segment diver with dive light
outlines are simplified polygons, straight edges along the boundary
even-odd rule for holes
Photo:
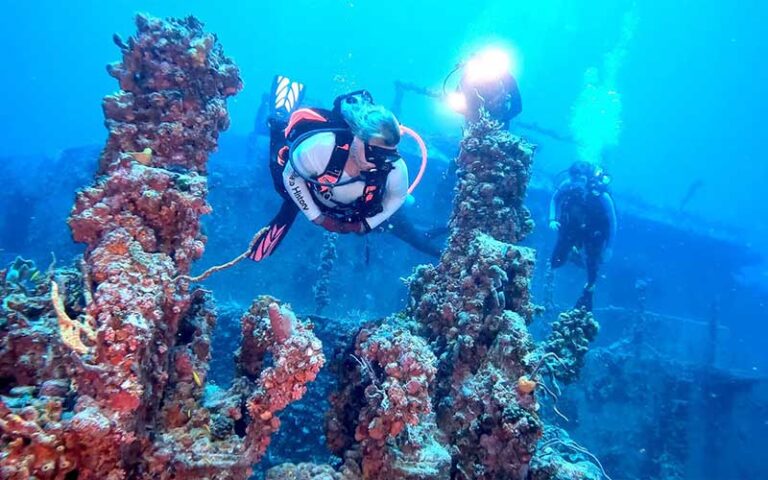
[[[455,112],[462,114],[468,124],[479,120],[482,110],[486,111],[490,118],[502,124],[503,129],[508,129],[511,120],[522,112],[522,101],[517,82],[512,73],[511,57],[500,48],[490,47],[473,55],[467,60],[461,61],[446,76],[442,85],[442,95],[435,92],[430,95],[442,97]],[[446,196],[440,201],[448,201],[447,194],[452,192],[456,177],[457,167],[456,162],[450,162],[442,177],[438,192]],[[448,92],[448,85],[452,77],[460,72],[460,80],[453,91]],[[448,234],[448,227],[443,227],[440,232]]]
[[[304,85],[279,75],[273,81],[271,111],[268,123],[270,134],[269,165],[274,187],[284,200],[278,213],[254,241],[248,257],[258,262],[272,254],[285,237],[300,210],[314,224],[332,232],[366,234],[379,227],[397,211],[420,180],[426,163],[426,146],[416,133],[400,124],[390,111],[374,103],[369,91],[361,90],[337,97],[331,110],[312,108],[298,108],[303,97]],[[422,165],[416,180],[409,186],[407,166],[396,149],[403,133],[414,137],[422,150]]]
[[[510,121],[522,112],[522,100],[517,82],[511,71],[511,61],[509,55],[500,49],[496,48],[489,48],[479,52],[468,59],[457,64],[455,68],[445,77],[443,84],[443,95],[447,100],[452,109],[464,115],[467,122],[476,122],[480,117],[481,112],[484,108],[491,118],[501,123],[505,129],[509,127]],[[448,93],[447,88],[449,80],[461,70],[461,77],[455,91]]]

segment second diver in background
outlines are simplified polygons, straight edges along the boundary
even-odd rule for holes
[[[587,271],[587,281],[575,307],[591,311],[593,307],[593,295],[600,265],[611,257],[617,226],[614,203],[608,189],[610,178],[600,167],[584,161],[577,161],[568,169],[568,178],[559,185],[551,198],[549,212],[549,225],[552,230],[557,232],[557,239],[550,261],[550,284],[552,280],[553,270],[563,266],[567,260],[572,259],[583,264]]]

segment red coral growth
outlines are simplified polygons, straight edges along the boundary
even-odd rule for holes
[[[218,133],[229,125],[224,101],[242,87],[237,68],[223,53],[220,46],[195,18],[162,20],[141,16],[137,18],[138,34],[125,42],[116,37],[124,58],[109,69],[120,82],[121,91],[104,99],[104,110],[109,137],[100,159],[99,175],[92,186],[79,192],[69,221],[74,239],[85,243],[83,298],[87,304],[82,312],[72,308],[73,288],[61,288],[67,315],[81,313],[96,324],[96,345],[82,356],[64,358],[54,355],[62,344],[52,338],[51,361],[61,369],[25,380],[36,383],[66,373],[74,376],[73,387],[68,403],[74,402],[73,416],[65,421],[45,422],[34,420],[44,432],[57,438],[56,450],[67,466],[38,461],[37,444],[24,442],[17,458],[0,457],[0,468],[30,467],[3,478],[62,478],[70,472],[81,478],[120,479],[142,470],[143,455],[151,445],[152,430],[161,430],[185,423],[166,412],[158,417],[158,407],[164,397],[175,407],[187,392],[188,379],[207,357],[205,340],[175,349],[180,322],[188,313],[191,300],[187,290],[172,280],[179,274],[188,272],[192,261],[202,256],[205,239],[200,230],[200,217],[209,211],[205,171],[208,155],[215,149]],[[15,427],[2,432],[3,444],[13,444],[30,433]],[[41,404],[34,394],[18,398],[12,410]],[[36,313],[47,330],[56,324],[50,309]],[[5,425],[16,426],[14,413],[0,412]],[[10,343],[23,346],[20,338],[10,338]],[[169,371],[169,355],[173,354],[173,369]],[[57,390],[49,385],[47,393]]]
[[[271,328],[277,341],[281,343],[290,337],[292,333],[293,325],[296,320],[292,313],[288,310],[281,310],[280,306],[276,303],[269,304],[269,315]]]
[[[270,305],[276,305],[276,300],[270,297],[261,297],[254,302],[249,312],[244,315],[241,322],[243,338],[237,358],[239,375],[231,389],[225,392],[206,393],[206,406],[202,407],[194,401],[185,403],[176,401],[177,408],[168,409],[167,419],[177,424],[169,426],[155,443],[144,474],[147,478],[168,479],[245,479],[251,475],[251,466],[260,460],[270,442],[271,435],[279,429],[280,422],[277,416],[288,404],[301,398],[306,391],[306,384],[314,380],[324,361],[320,342],[314,335],[309,326],[295,319],[286,306],[279,309],[294,322],[292,335],[281,342],[277,340],[275,332],[270,328]],[[271,353],[272,365],[263,369],[266,353]],[[196,310],[204,314],[208,309],[201,304]],[[185,356],[181,369],[190,369]],[[168,471],[168,464],[173,465],[173,472]]]
[[[325,361],[323,356],[320,342],[305,325],[297,322],[292,312],[270,301],[267,306],[272,335],[262,335],[260,341],[269,345],[268,350],[272,353],[273,365],[262,371],[257,380],[259,387],[254,395],[246,403],[251,422],[247,430],[248,441],[250,444],[249,453],[256,462],[261,458],[269,443],[271,435],[280,427],[280,420],[274,415],[283,410],[288,404],[301,398],[306,391],[306,384],[314,380]],[[259,303],[263,306],[268,297],[263,297]]]
[[[355,362],[348,362],[349,366],[356,365],[356,370],[345,372],[345,388],[332,396],[334,410],[328,419],[328,443],[335,452],[339,453],[353,445],[347,421],[357,411],[354,429],[354,441],[359,442],[362,452],[362,473],[365,478],[400,478],[395,461],[397,455],[392,452],[387,440],[396,438],[409,426],[416,426],[431,413],[430,389],[436,372],[434,356],[421,338],[414,336],[404,329],[385,324],[377,327],[363,328],[356,337],[353,358]],[[419,448],[415,444],[407,448]]]

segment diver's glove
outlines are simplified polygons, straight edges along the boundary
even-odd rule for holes
[[[314,222],[331,232],[344,234],[351,233],[356,233],[361,234],[371,230],[370,229],[365,221],[351,222],[344,222],[325,215],[321,215]]]
[[[549,228],[554,231],[559,231],[561,225],[558,221],[554,220],[553,220],[549,222]]]

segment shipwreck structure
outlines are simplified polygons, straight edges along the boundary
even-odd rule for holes
[[[108,67],[121,89],[103,100],[108,136],[93,183],[78,192],[69,220],[74,239],[87,247],[75,267],[57,267],[55,260],[45,271],[21,259],[0,273],[2,321],[0,328],[0,477],[11,479],[248,479],[281,424],[279,414],[290,402],[300,400],[326,361],[322,347],[310,323],[297,319],[288,306],[269,296],[258,297],[240,319],[241,338],[234,381],[227,390],[206,382],[217,315],[212,293],[192,286],[191,266],[204,252],[206,241],[199,219],[211,210],[207,200],[207,162],[229,120],[225,100],[243,88],[237,68],[195,18],[161,20],[139,15],[136,35],[125,41],[115,36],[123,60]],[[548,381],[572,382],[598,329],[592,315],[582,311],[563,312],[547,340],[536,344],[527,329],[539,309],[531,301],[530,282],[534,267],[533,250],[517,245],[534,227],[524,203],[535,148],[485,116],[466,131],[457,160],[459,173],[447,247],[437,265],[418,268],[409,280],[410,302],[405,311],[362,326],[350,336],[331,362],[338,382],[326,420],[328,446],[341,460],[339,465],[282,465],[270,471],[267,478],[424,479],[533,479],[598,478],[603,473],[585,456],[560,457],[557,449],[573,445],[562,431],[545,428],[541,413],[543,398],[555,398]],[[318,312],[327,305],[328,278],[315,289]],[[337,255],[331,238],[322,257],[329,266]]]

